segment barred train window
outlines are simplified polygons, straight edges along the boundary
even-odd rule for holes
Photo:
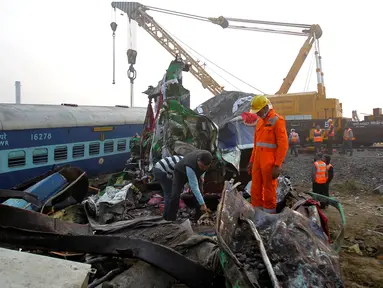
[[[57,146],[54,151],[54,160],[57,161],[62,161],[67,159],[67,146]]]
[[[12,168],[25,166],[26,164],[26,154],[24,150],[20,150],[18,151],[13,151],[8,154],[8,167]]]
[[[112,140],[108,140],[110,141],[105,141],[104,144],[104,153],[112,153],[114,150],[114,141]]]
[[[80,145],[75,145],[73,146],[73,150],[72,157],[75,158],[79,158],[84,157],[84,156],[85,145],[83,144],[78,144]]]
[[[126,145],[127,147],[126,142],[126,140],[124,139],[122,140],[118,140],[117,145],[117,151],[125,151],[126,149]]]
[[[33,164],[43,164],[48,162],[48,149],[46,148],[37,148],[35,149],[34,149],[32,154],[33,160]]]
[[[90,156],[94,155],[98,155],[100,152],[100,143],[98,142],[94,142],[89,144],[89,154]]]

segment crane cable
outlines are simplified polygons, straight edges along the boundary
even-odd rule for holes
[[[219,69],[236,79],[241,82],[247,85],[257,91],[263,94],[267,94],[266,93],[250,84],[236,76],[231,73],[223,68],[216,64],[212,61],[207,58],[178,38],[170,33],[170,32],[163,28],[162,29],[164,30],[172,37],[195,53],[209,62],[215,66]],[[223,77],[210,68],[212,71],[236,89],[240,90],[242,89],[239,89]]]
[[[274,33],[290,35],[301,36],[308,36],[309,31],[305,32],[301,32],[282,30],[271,29],[265,28],[241,26],[237,25],[228,25],[227,28],[239,30],[255,31],[260,32]],[[278,22],[257,20],[253,20],[234,18],[224,18],[228,21],[250,23],[255,24],[270,25],[279,26],[283,26],[295,28],[302,28],[309,29],[312,25],[305,24],[301,24],[282,22]],[[149,6],[144,7],[153,11],[171,15],[181,17],[202,21],[213,23],[216,24],[211,20],[215,18],[212,18],[197,15],[180,12],[166,9]]]
[[[174,35],[167,30],[163,28],[162,29],[166,32],[173,38],[175,39],[186,47],[190,50],[196,54],[200,57],[203,58],[214,65],[216,66],[218,65],[216,65],[208,59],[198,52]],[[211,71],[222,79],[227,83],[234,87],[235,89],[240,90],[241,90],[224,77],[209,67]],[[189,54],[192,54],[190,52],[189,50]]]
[[[316,54],[312,53],[311,61],[310,62],[308,71],[306,79],[304,88],[304,92],[307,92],[309,84],[310,84],[312,75],[314,68],[313,70],[315,55]]]

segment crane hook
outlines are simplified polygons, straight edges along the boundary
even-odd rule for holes
[[[137,75],[137,73],[133,65],[134,64],[131,64],[127,72],[128,76],[129,80],[130,78],[130,83],[133,84],[135,79],[136,79]]]

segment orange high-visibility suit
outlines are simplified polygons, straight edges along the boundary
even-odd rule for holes
[[[288,151],[288,139],[285,120],[272,109],[271,109],[265,119],[258,118],[258,122],[256,126],[254,137],[254,146],[250,162],[252,165],[251,203],[253,207],[263,207],[265,211],[271,213],[275,212],[277,201],[276,188],[277,190],[277,179],[272,179],[272,170],[274,166],[281,167],[283,161]]]

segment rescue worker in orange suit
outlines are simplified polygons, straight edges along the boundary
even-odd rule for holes
[[[313,133],[313,139],[315,151],[317,154],[321,152],[321,149],[323,141],[323,131],[321,130],[319,125],[317,125],[316,128]]]
[[[342,154],[347,154],[347,153],[349,149],[350,154],[348,155],[351,156],[353,155],[353,150],[352,145],[353,137],[354,137],[352,129],[347,125],[347,126],[344,131],[343,137],[343,141]]]
[[[264,96],[255,96],[251,102],[251,112],[256,114],[259,118],[255,128],[254,141],[254,146],[248,168],[248,172],[252,174],[251,197],[251,202],[252,206],[263,210],[267,213],[276,213],[277,196],[276,192],[277,188],[277,179],[281,172],[281,167],[288,150],[288,140],[286,128],[286,124],[284,118],[277,114],[272,107],[270,101]]]
[[[332,148],[335,132],[334,125],[332,119],[329,119],[328,121],[329,127],[328,125],[327,135],[328,139],[327,140],[327,153],[330,155],[332,155],[333,151],[333,146]]]
[[[327,196],[326,194],[327,190],[328,173],[328,169],[326,164],[323,160],[323,156],[322,154],[318,154],[314,159],[312,171],[312,188],[314,193]],[[322,210],[326,205],[326,201],[321,201],[320,203]]]
[[[299,134],[294,130],[296,129],[292,128],[288,140],[289,140],[290,150],[290,154],[293,155],[293,153],[296,157],[298,156],[297,145],[301,144],[300,143],[300,141]]]

